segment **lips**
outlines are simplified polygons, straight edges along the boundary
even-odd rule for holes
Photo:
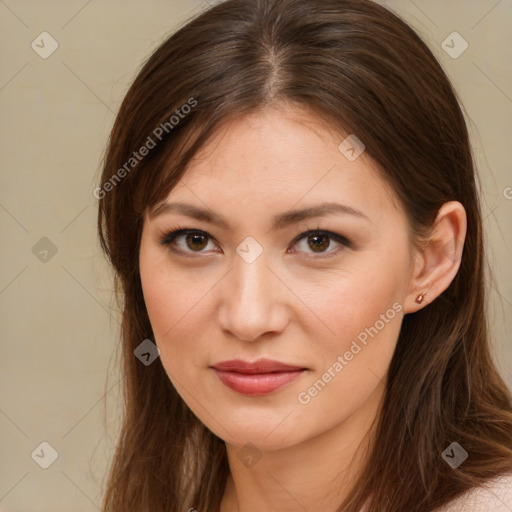
[[[223,362],[213,365],[213,368],[223,371],[228,371],[246,374],[263,374],[281,372],[288,372],[302,370],[306,368],[288,365],[280,362],[268,359],[261,359],[252,363],[251,363],[240,360],[232,360]]]
[[[261,359],[252,363],[239,360],[226,361],[212,366],[220,380],[224,385],[237,392],[242,394],[255,396],[268,394],[290,383],[300,377],[307,369],[302,367],[288,365],[284,363],[267,359]]]

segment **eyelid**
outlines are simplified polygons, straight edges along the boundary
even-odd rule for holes
[[[206,236],[211,239],[215,239],[210,234],[204,231],[199,229],[182,226],[177,226],[176,228],[170,229],[165,231],[163,235],[160,239],[160,244],[164,246],[168,245],[177,237],[182,235],[194,233],[198,233]]]
[[[352,242],[344,236],[334,232],[319,228],[311,229],[307,228],[307,230],[298,235],[291,243],[292,247],[302,240],[311,235],[325,235],[343,247],[320,253],[309,252],[307,258],[312,259],[326,258],[336,254],[345,248],[353,248]],[[214,237],[204,230],[183,226],[176,226],[176,228],[166,230],[164,235],[159,239],[160,245],[168,247],[174,253],[188,257],[193,257],[200,256],[202,252],[183,251],[172,246],[172,242],[179,236],[190,234],[200,234],[217,243]],[[301,253],[301,251],[293,251],[293,253]]]
[[[353,244],[344,236],[328,230],[318,228],[316,229],[309,229],[298,236],[292,243],[292,247],[304,239],[311,235],[324,235],[341,246],[325,252],[316,253],[312,252],[305,252],[306,256],[303,258],[310,259],[327,259],[337,255],[342,251],[348,248],[352,248]],[[303,254],[304,251],[295,251],[292,253]]]

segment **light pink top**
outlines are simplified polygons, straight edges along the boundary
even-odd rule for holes
[[[471,489],[461,496],[453,500],[444,506],[431,512],[512,512],[512,473],[507,475],[498,477],[490,481],[482,487]],[[360,512],[367,512],[367,506],[364,506]]]
[[[482,487],[472,489],[468,491],[463,495],[435,511],[438,512],[512,512],[512,473],[495,479],[490,481]]]

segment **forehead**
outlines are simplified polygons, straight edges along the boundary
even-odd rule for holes
[[[183,177],[168,195],[165,201],[178,200],[222,210],[228,215],[240,216],[244,211],[261,215],[295,207],[304,207],[328,201],[337,201],[366,212],[369,217],[382,215],[391,208],[396,210],[396,200],[388,185],[381,176],[377,164],[364,153],[351,162],[338,147],[347,136],[313,113],[304,110],[268,108],[234,119],[223,125],[189,163]],[[235,213],[230,207],[238,208]]]

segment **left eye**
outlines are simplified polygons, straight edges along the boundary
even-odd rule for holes
[[[206,232],[189,228],[183,228],[170,232],[163,237],[160,242],[162,246],[167,246],[173,253],[186,254],[205,252],[204,250],[208,243],[208,239],[212,237]],[[347,238],[332,232],[321,230],[309,230],[298,237],[293,241],[292,246],[304,241],[307,245],[314,253],[323,254],[336,254],[345,247],[351,247],[351,243]],[[331,245],[331,239],[341,246],[337,249],[326,251]],[[184,246],[177,243],[184,240]],[[323,257],[321,256],[312,256],[315,257]]]
[[[322,253],[335,254],[346,247],[352,246],[348,239],[338,234],[327,231],[316,230],[311,230],[301,235],[295,240],[293,245],[298,244],[303,241],[307,244],[307,247],[311,248],[313,252]],[[331,246],[331,239],[342,247],[328,251],[325,250]]]

